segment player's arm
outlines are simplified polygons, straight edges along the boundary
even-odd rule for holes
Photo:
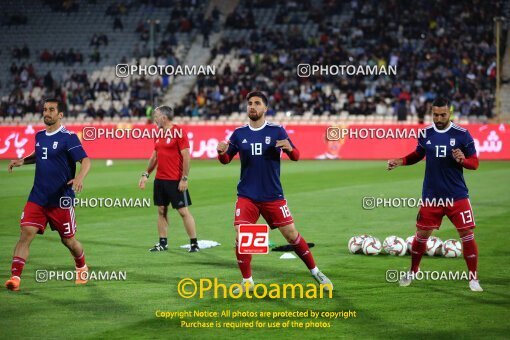
[[[149,159],[147,168],[145,172],[143,172],[139,181],[139,186],[141,189],[145,189],[145,185],[147,180],[148,180],[149,176],[153,171],[155,168],[157,164],[157,152],[154,150],[150,158]]]
[[[231,162],[231,161],[234,157],[236,153],[232,152],[229,152],[229,149],[232,149],[230,142],[219,142],[217,147],[218,157],[219,161],[223,164],[227,164]]]
[[[275,147],[279,148],[288,155],[289,159],[293,161],[298,161],[300,156],[300,155],[299,151],[292,142],[287,133],[283,127],[281,127],[278,140],[277,139]]]
[[[13,166],[14,167],[19,167],[23,165],[32,164],[34,164],[36,158],[35,151],[28,156],[27,157],[15,160],[11,160],[8,166],[8,172],[11,173],[12,173]]]
[[[84,158],[78,161],[81,163],[80,172],[76,175],[74,179],[70,180],[67,184],[72,184],[73,189],[76,193],[80,193],[82,191],[83,187],[83,181],[87,175],[90,170],[91,166],[91,162],[89,158],[88,157],[84,157]]]
[[[91,162],[82,146],[80,141],[76,134],[71,134],[68,140],[67,148],[68,147],[67,152],[71,157],[74,162],[81,162],[80,172],[72,179],[66,184],[72,185],[73,190],[77,193],[81,192],[83,188],[83,181],[87,175],[89,171],[91,166]]]
[[[458,148],[452,149],[452,155],[455,160],[465,168],[471,170],[476,170],[479,166],[479,160],[476,154],[476,150],[474,146],[474,140],[468,132],[467,135],[467,140],[466,144],[464,148],[465,152]]]
[[[234,133],[230,136],[230,140],[227,142],[219,142],[217,148],[218,155],[218,159],[222,164],[226,164],[230,163],[237,153],[239,149],[238,149],[236,141],[237,139],[236,131],[234,131]]]
[[[190,150],[189,148],[185,148],[180,151],[183,158],[183,176],[180,181],[178,186],[178,190],[182,192],[186,190],[188,187],[188,178],[190,167],[190,161],[191,157],[190,154]]]
[[[422,144],[418,144],[416,150],[402,158],[388,160],[387,167],[387,171],[392,170],[400,166],[412,165],[417,163],[422,160],[425,156],[425,149],[420,145]]]
[[[292,161],[298,161],[300,156],[299,150],[295,147],[288,137],[287,139],[282,140],[278,140],[275,146],[279,148],[285,152]]]
[[[467,157],[464,154],[460,149],[454,149],[452,152],[454,159],[465,168],[471,170],[476,170],[479,166],[479,160],[477,156],[476,157],[476,153]]]

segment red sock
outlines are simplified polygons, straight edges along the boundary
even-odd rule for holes
[[[463,255],[467,265],[469,272],[469,279],[471,280],[472,278],[477,279],[477,268],[478,252],[477,245],[474,238],[474,233],[470,232],[469,234],[461,238],[463,247]]]
[[[76,264],[76,268],[83,268],[85,265],[85,261],[84,252],[82,252],[82,254],[78,257],[74,257],[75,263]]]
[[[299,233],[298,236],[292,245],[296,254],[297,254],[310,270],[316,267],[316,265],[314,259],[306,242],[301,236]]]
[[[11,270],[11,276],[14,276],[21,277],[21,276],[26,260],[20,257],[14,256],[12,261]]]
[[[425,238],[421,237],[417,234],[416,234],[412,244],[412,252],[411,250],[412,261],[411,270],[414,274],[418,271],[421,259],[426,249],[426,245],[428,238],[428,237]]]
[[[236,246],[235,248],[237,261],[241,272],[244,279],[248,279],[252,276],[251,269],[251,265],[252,255],[250,254],[240,254],[238,250],[238,245],[236,240]]]

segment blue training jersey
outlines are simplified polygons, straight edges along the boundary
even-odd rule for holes
[[[238,196],[252,199],[253,201],[264,202],[284,199],[283,191],[280,180],[280,167],[281,149],[276,147],[277,140],[289,139],[290,144],[294,147],[285,130],[282,126],[266,122],[259,128],[255,129],[247,125],[237,128],[230,137],[227,153],[232,157],[239,152],[241,164],[241,169],[240,180],[237,187],[238,192]]]
[[[33,202],[41,206],[50,207],[58,207],[60,204],[60,198],[66,196],[74,198],[74,192],[68,182],[75,177],[76,163],[87,156],[77,135],[67,130],[62,126],[57,130],[49,134],[44,130],[37,133],[35,137],[35,157],[36,155],[34,184],[29,196],[28,201]]]
[[[416,151],[419,155],[426,157],[426,167],[422,193],[423,199],[428,198],[437,198],[458,200],[468,198],[468,189],[464,181],[462,165],[456,162],[452,154],[452,150],[458,148],[468,157],[476,153],[473,139],[467,130],[451,122],[448,128],[444,130],[438,130],[434,124],[425,129],[426,135],[418,137],[418,143]]]

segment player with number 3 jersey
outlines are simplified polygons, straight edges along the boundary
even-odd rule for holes
[[[254,91],[247,94],[247,105],[249,124],[238,128],[233,132],[228,142],[220,142],[217,149],[220,162],[227,165],[239,152],[241,164],[240,180],[237,187],[238,191],[238,197],[235,209],[234,226],[237,233],[240,224],[255,224],[261,215],[272,229],[278,228],[282,234],[293,247],[295,252],[304,262],[317,282],[324,285],[324,289],[328,291],[333,289],[332,283],[317,267],[307,243],[295,228],[292,216],[284,196],[280,178],[280,162],[282,151],[292,160],[296,162],[299,158],[299,152],[292,142],[282,126],[270,123],[265,120],[268,100],[265,94],[259,91]],[[251,254],[240,254],[237,246],[238,238],[236,238],[236,257],[243,277],[242,290],[253,288],[254,283],[251,272]]]
[[[75,192],[79,193],[82,189],[84,179],[90,168],[90,160],[85,152],[77,135],[65,129],[60,123],[63,116],[62,104],[56,99],[46,99],[44,103],[43,115],[46,128],[35,135],[35,152],[25,158],[11,161],[8,168],[9,172],[15,167],[31,164],[36,164],[34,184],[21,216],[21,234],[15,248],[11,268],[11,277],[5,284],[6,288],[13,291],[19,290],[22,271],[29,253],[30,244],[37,234],[43,234],[48,223],[52,230],[58,231],[62,242],[69,250],[74,259],[76,267],[76,284],[85,284],[88,279],[88,268],[86,264],[82,244],[75,239],[76,226],[73,202]],[[80,172],[75,176],[76,170],[76,162],[81,162]]]

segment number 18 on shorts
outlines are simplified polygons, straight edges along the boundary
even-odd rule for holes
[[[268,254],[269,250],[269,226],[266,224],[240,224],[238,231],[238,252],[241,254]]]

